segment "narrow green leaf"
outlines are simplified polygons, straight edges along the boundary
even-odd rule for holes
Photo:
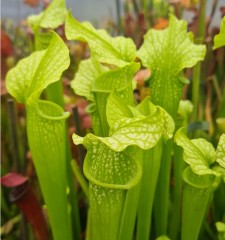
[[[120,37],[113,38],[104,30],[96,30],[89,22],[80,23],[72,17],[71,13],[68,13],[66,21],[65,30],[66,36],[68,40],[79,40],[83,41],[88,42],[91,52],[92,56],[96,58],[100,63],[106,63],[121,67],[124,66],[135,60],[136,49],[135,45],[132,40],[128,38]]]
[[[128,190],[126,195],[126,199],[123,206],[123,214],[121,214],[120,223],[120,230],[119,235],[116,240],[126,240],[133,239],[134,230],[135,226],[137,209],[139,197],[139,194],[140,184],[136,184],[138,185],[132,188],[133,189]]]
[[[213,174],[218,175],[216,172],[210,169],[210,163],[212,163],[215,159],[215,151],[211,145],[211,144],[202,139],[194,140],[189,140],[185,134],[184,135],[184,131],[181,127],[176,133],[174,139],[176,143],[184,149],[184,155],[183,153],[184,161],[189,164],[194,173],[201,175],[209,174]]]
[[[169,216],[170,193],[170,189],[171,167],[171,162],[172,140],[168,140],[166,141],[162,141],[162,148],[161,163],[157,183],[155,195],[155,199],[157,199],[158,200],[154,202],[153,217],[154,215],[155,228],[156,234],[159,236],[167,233],[168,220],[169,220],[168,216]]]
[[[80,166],[79,168],[77,161],[76,163],[76,160],[72,160],[70,163],[74,174],[82,189],[87,199],[89,198],[88,184],[86,180],[83,175],[82,171],[80,170]]]
[[[69,52],[67,47],[61,38],[55,33],[53,33],[53,37],[51,42],[49,46],[46,50],[38,51],[33,53],[29,56],[19,61],[16,67],[15,67],[9,71],[6,77],[6,85],[8,90],[10,94],[16,98],[18,102],[29,104],[35,103],[38,99],[43,90],[50,84],[59,80],[63,71],[68,68],[70,61],[69,56]]]
[[[219,165],[225,169],[225,134],[222,134],[219,140],[219,141],[216,151],[216,160],[219,164]]]
[[[187,25],[186,21],[178,20],[172,15],[170,15],[170,20],[169,27],[164,30],[154,30],[152,29],[148,31],[144,38],[144,42],[136,55],[141,59],[143,65],[151,70],[150,87],[152,100],[154,104],[159,105],[164,108],[167,112],[173,116],[177,113],[179,102],[181,97],[183,84],[180,80],[180,72],[185,68],[192,67],[199,61],[203,60],[206,52],[205,46],[193,44],[187,31]]]
[[[62,25],[65,20],[67,11],[66,8],[65,1],[63,0],[53,0],[44,11],[37,15],[32,15],[29,17],[28,18],[28,23],[34,30],[39,27],[46,28],[54,29]]]
[[[223,46],[225,46],[225,17],[223,17],[220,28],[220,33],[215,36],[214,39],[214,46],[213,48],[214,50]]]
[[[138,205],[137,218],[137,228],[136,239],[148,240],[151,235],[151,228],[152,212],[153,202],[155,195],[156,188],[158,179],[159,170],[160,170],[162,150],[162,144],[160,140],[159,142],[154,148],[143,151],[143,168],[142,177],[140,185],[140,193]]]

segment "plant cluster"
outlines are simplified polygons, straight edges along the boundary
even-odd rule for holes
[[[225,183],[225,132],[218,138],[216,150],[210,142],[203,138],[189,139],[187,130],[189,117],[193,109],[192,102],[182,100],[183,87],[190,82],[183,70],[197,66],[197,72],[206,54],[206,45],[196,44],[192,33],[187,31],[187,23],[170,14],[168,27],[163,30],[149,29],[145,35],[143,43],[138,50],[132,39],[121,36],[112,37],[104,30],[95,29],[89,22],[79,23],[66,8],[64,0],[55,0],[40,14],[29,17],[28,21],[34,32],[35,44],[35,51],[27,57],[19,61],[17,65],[8,72],[6,78],[6,86],[9,93],[20,103],[26,106],[26,126],[29,145],[46,207],[53,238],[57,240],[80,239],[80,226],[78,208],[78,198],[72,175],[73,170],[89,204],[85,236],[86,240],[117,240],[178,239],[187,240],[204,239],[217,236],[221,239],[225,239],[225,209],[224,205]],[[81,61],[71,85],[76,95],[86,98],[89,103],[87,109],[92,121],[92,131],[83,136],[74,133],[72,138],[74,145],[84,145],[87,151],[81,172],[70,154],[66,120],[70,114],[64,111],[64,103],[60,79],[63,73],[70,65],[69,49],[61,37],[53,30],[65,22],[65,36],[68,41],[79,41],[86,42],[90,50],[90,57]],[[144,68],[149,70],[150,74],[145,83],[151,93],[140,102],[135,101],[133,92],[135,88],[134,75]],[[223,17],[220,32],[214,39],[214,49],[225,46],[225,19]],[[33,221],[36,239],[44,239]],[[208,214],[213,208],[215,213],[210,218]]]

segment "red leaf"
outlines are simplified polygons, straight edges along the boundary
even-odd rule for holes
[[[7,57],[12,55],[13,53],[13,47],[12,42],[9,36],[1,29],[0,40],[1,38],[1,54],[3,57]]]
[[[17,173],[8,173],[8,174],[2,177],[1,178],[1,184],[6,187],[15,187],[20,185],[24,183],[28,180],[28,178],[21,175]]]

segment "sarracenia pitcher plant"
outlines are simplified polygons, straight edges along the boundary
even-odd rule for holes
[[[83,138],[73,134],[73,140],[75,144],[84,144],[88,151],[87,155],[84,162],[84,173],[90,182],[89,191],[90,205],[88,239],[98,240],[111,239],[132,239],[136,213],[138,210],[138,221],[140,221],[142,230],[149,232],[151,214],[151,210],[160,163],[161,149],[161,142],[164,138],[172,137],[174,126],[172,118],[162,109],[151,104],[148,98],[136,108],[125,105],[117,92],[113,90],[107,101],[106,112],[108,122],[110,129],[108,137],[101,137],[90,134]]]
[[[151,29],[145,34],[143,43],[137,53],[137,55],[140,59],[143,65],[151,71],[151,75],[148,82],[151,93],[151,99],[153,103],[163,107],[175,120],[177,113],[179,104],[182,94],[183,85],[188,83],[188,80],[183,77],[183,69],[193,67],[198,62],[203,60],[206,52],[205,46],[201,45],[197,45],[193,43],[193,37],[191,33],[187,31],[187,24],[185,21],[176,19],[176,17],[170,14],[169,26],[164,30],[157,30]],[[169,202],[170,194],[169,189],[172,145],[172,141],[168,141],[163,147],[162,162],[160,170],[156,196],[157,200],[154,205],[155,217],[157,236],[167,234],[169,210]]]
[[[150,86],[151,92],[151,99],[154,103],[163,107],[175,118],[180,100],[183,86],[187,81],[182,75],[182,70],[187,67],[191,67],[204,58],[205,52],[205,47],[201,45],[197,46],[192,41],[191,36],[187,31],[187,26],[185,21],[180,21],[171,15],[170,20],[170,25],[166,30],[160,31],[151,30],[146,34],[144,43],[138,52],[134,55],[135,47],[131,40],[121,37],[112,38],[103,30],[97,30],[89,23],[80,23],[72,17],[69,13],[66,20],[66,35],[69,40],[75,39],[84,41],[88,43],[91,53],[91,59],[81,62],[79,69],[72,83],[72,86],[76,93],[85,97],[94,103],[90,107],[94,126],[94,133],[100,136],[108,136],[109,127],[107,122],[105,110],[106,101],[110,92],[115,88],[120,91],[120,96],[125,103],[129,104],[133,102],[131,91],[132,75],[139,69],[134,64],[136,54],[141,60],[143,65],[151,70]],[[155,203],[155,216],[157,235],[167,234],[167,225],[169,201],[169,186],[172,144],[171,140],[163,143],[162,160],[160,178],[157,189],[157,200]],[[137,238],[148,239],[149,235],[151,217],[149,220],[141,222],[138,219],[137,232]],[[158,158],[161,154],[160,146],[157,153],[153,154]],[[86,66],[91,70],[89,72],[85,71]],[[178,37],[174,41],[174,32]],[[155,170],[157,177],[159,170]],[[141,209],[137,215],[141,216]],[[147,163],[153,164],[153,160]],[[157,169],[160,165],[154,165]],[[143,229],[144,223],[147,227]],[[152,203],[149,203],[150,210]],[[145,219],[140,217],[139,219]]]
[[[216,188],[225,180],[225,135],[221,136],[216,151],[210,143],[203,139],[188,140],[185,130],[178,128],[188,125],[188,113],[193,109],[190,102],[180,103],[183,87],[189,81],[184,77],[183,70],[192,67],[204,59],[206,49],[204,45],[194,44],[193,37],[187,30],[187,23],[170,14],[168,27],[163,30],[149,30],[144,37],[144,42],[138,51],[132,39],[120,36],[112,37],[104,30],[97,30],[88,22],[81,23],[66,12],[65,0],[54,0],[41,14],[32,16],[27,20],[34,32],[35,40],[34,47],[37,51],[20,61],[17,66],[8,72],[6,82],[8,92],[20,103],[25,104],[27,116],[27,130],[30,149],[47,209],[54,240],[72,240],[77,232],[75,239],[79,239],[80,231],[73,218],[75,210],[69,204],[77,205],[70,198],[73,189],[73,180],[68,169],[68,163],[71,159],[66,139],[65,122],[69,114],[61,108],[64,104],[61,84],[58,80],[70,64],[69,50],[61,38],[54,32],[46,29],[54,29],[65,22],[65,35],[66,39],[87,42],[90,52],[90,58],[81,61],[71,85],[76,94],[86,98],[90,102],[87,110],[91,115],[94,133],[88,133],[84,138],[73,133],[73,141],[75,145],[83,144],[87,150],[83,168],[84,174],[89,182],[88,188],[78,166],[77,171],[85,186],[85,192],[89,199],[89,205],[86,235],[86,240],[148,240],[152,237],[159,239],[176,239],[187,240],[197,240],[208,208]],[[134,85],[133,77],[141,67],[149,69],[151,73],[145,83],[150,89],[150,95],[139,104],[134,101],[133,93]],[[220,33],[215,38],[215,49],[224,45],[224,18]],[[173,142],[174,129],[179,129],[176,134]],[[173,191],[169,191],[173,179]],[[171,206],[171,213],[175,216],[170,217],[169,206]],[[49,100],[43,100],[42,96]],[[172,171],[173,177],[169,176]]]
[[[15,97],[17,101],[26,105],[27,117],[27,131],[29,144],[37,173],[40,183],[44,198],[46,204],[54,239],[58,240],[67,239],[72,239],[71,232],[71,226],[67,200],[67,186],[65,140],[66,140],[65,129],[65,121],[69,114],[63,111],[61,107],[51,102],[39,99],[42,92],[48,85],[59,80],[63,71],[69,67],[69,53],[68,49],[62,40],[56,33],[52,32],[52,39],[48,47],[44,50],[35,52],[26,58],[20,61],[16,67],[9,71],[6,81],[8,92]]]
[[[189,166],[184,170],[183,174],[184,186],[182,206],[182,218],[181,239],[186,240],[190,239],[197,240],[199,235],[200,230],[207,210],[210,203],[212,199],[213,192],[218,186],[222,177],[224,181],[225,179],[225,134],[221,135],[216,151],[215,150],[211,143],[202,138],[190,140],[187,138],[183,131],[183,129],[179,129],[176,133],[175,138],[175,142],[184,149],[183,159]]]

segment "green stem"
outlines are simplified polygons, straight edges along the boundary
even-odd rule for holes
[[[166,235],[167,235],[168,216],[169,210],[169,200],[170,178],[171,156],[172,144],[172,140],[168,140],[167,142],[163,144],[162,158],[161,163],[160,169],[155,196],[154,207],[154,216],[157,236]]]
[[[118,239],[121,240],[129,240],[133,239],[133,235],[135,222],[135,219],[137,211],[138,203],[140,188],[140,184],[138,184],[138,185],[131,189],[127,191],[123,214],[121,218],[121,222],[120,231]]]
[[[91,232],[92,227],[91,224],[91,218],[92,220],[91,215],[91,211],[89,208],[87,216],[87,220],[86,235],[85,240],[91,240],[92,233]]]
[[[203,220],[206,213],[209,205],[209,201],[211,200],[213,190],[216,188],[219,182],[219,178],[218,178],[213,175],[197,175],[193,173],[190,167],[187,167],[184,171],[183,175],[183,179],[185,183],[184,188],[183,194],[182,209],[182,217],[181,240],[197,240],[199,235]]]
[[[66,141],[66,159],[67,177],[68,185],[70,190],[68,196],[68,200],[70,205],[71,211],[71,215],[70,213],[71,219],[72,231],[73,239],[80,240],[81,238],[80,233],[81,231],[78,205],[78,195],[75,187],[73,175],[71,166],[70,161],[72,157],[71,158],[71,153],[69,147],[69,145],[68,136],[65,137]]]
[[[89,193],[88,184],[85,179],[76,161],[74,160],[72,160],[71,163],[72,168],[73,172],[77,179],[83,191],[87,198],[89,198]]]
[[[152,208],[155,192],[160,166],[162,150],[162,146],[159,142],[155,147],[146,151],[144,151],[143,166],[143,172],[141,182],[141,187],[139,199],[137,218],[137,234],[136,239],[148,240],[150,235],[151,225],[152,212]]]
[[[169,235],[171,239],[175,240],[179,237],[178,236],[180,230],[181,212],[181,207],[182,187],[182,174],[184,165],[183,156],[183,152],[182,148],[174,144],[173,148],[174,150],[173,167],[174,165],[174,181],[173,198],[173,202],[171,220],[169,224]]]
[[[77,240],[80,240],[81,238],[80,234],[81,230],[79,213],[78,204],[79,206],[78,199],[78,195],[75,187],[72,169],[71,167],[71,163],[72,155],[71,155],[69,139],[67,134],[67,130],[68,128],[66,125],[65,129],[65,133],[66,137],[65,136],[66,146],[66,161],[67,173],[68,185],[70,190],[68,195],[68,199],[70,204],[71,210],[71,222],[73,227],[72,230],[73,238]],[[63,104],[64,106],[64,101]]]
[[[197,117],[198,112],[198,108],[199,94],[200,77],[200,75],[201,63],[197,63],[193,70],[193,76],[192,91],[192,95],[193,111],[192,120],[195,121],[198,119],[198,115]]]

